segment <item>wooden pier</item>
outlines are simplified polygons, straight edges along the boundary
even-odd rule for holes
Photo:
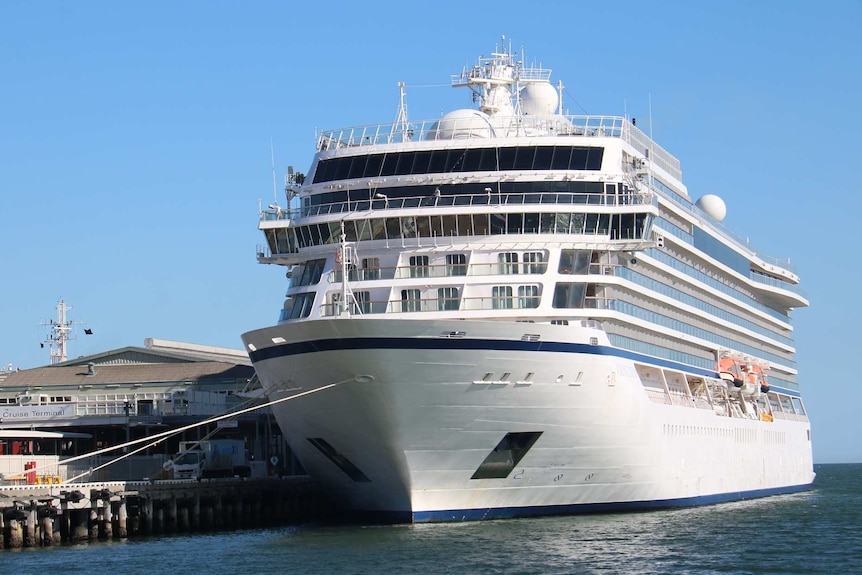
[[[334,508],[309,478],[303,476],[285,478],[186,480],[8,486],[0,486],[0,548],[44,547],[66,543],[119,539],[138,536],[266,527],[329,519]]]

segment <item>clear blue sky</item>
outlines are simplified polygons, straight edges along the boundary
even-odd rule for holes
[[[51,319],[60,296],[73,306],[70,316],[95,331],[70,343],[71,358],[144,342],[146,336],[239,348],[241,332],[275,323],[286,286],[282,269],[256,264],[258,201],[273,201],[270,139],[273,143],[279,183],[288,165],[308,171],[316,130],[393,121],[397,111],[399,80],[407,83],[408,114],[424,120],[469,104],[468,93],[448,87],[449,76],[493,48],[502,33],[565,84],[570,112],[636,116],[646,129],[651,109],[654,139],[680,159],[690,195],[719,194],[728,204],[727,224],[769,254],[793,259],[812,305],[794,312],[800,381],[812,420],[816,462],[862,461],[860,358],[859,251],[849,232],[860,227],[860,155],[862,72],[862,3],[856,1],[556,2],[224,2],[203,0],[183,2],[3,2],[0,6],[0,258],[2,269],[0,363],[30,368],[49,363],[40,321]]]

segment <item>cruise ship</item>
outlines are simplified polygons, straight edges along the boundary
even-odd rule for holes
[[[320,132],[308,174],[287,170],[285,203],[260,210],[259,228],[267,240],[256,252],[259,263],[285,266],[287,294],[277,324],[241,336],[287,440],[307,472],[347,509],[389,522],[432,522],[692,506],[806,490],[814,479],[809,421],[798,384],[791,310],[809,305],[790,262],[767,255],[722,225],[727,205],[712,193],[693,200],[682,180],[680,162],[624,116],[570,115],[563,107],[564,86],[552,82],[550,69],[524,63],[505,42],[450,79],[473,103],[426,121],[408,119],[403,83],[396,121]]]

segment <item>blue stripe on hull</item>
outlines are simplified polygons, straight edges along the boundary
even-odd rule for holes
[[[329,351],[380,349],[501,351],[547,352],[592,354],[619,357],[686,372],[711,377],[717,377],[717,372],[676,362],[661,359],[609,346],[559,342],[482,339],[413,338],[377,337],[325,339],[292,343],[269,347],[250,352],[252,363],[287,356]]]
[[[622,358],[707,377],[718,377],[717,372],[609,346],[559,342],[536,342],[515,340],[427,338],[360,337],[350,338],[325,339],[284,344],[256,350],[249,354],[253,363],[281,357],[329,351],[384,349],[435,350],[508,351],[547,352],[602,355]],[[800,392],[782,388],[781,392],[799,398]]]
[[[739,492],[734,492],[667,500],[610,503],[597,503],[562,505],[521,507],[503,507],[499,508],[427,511],[413,513],[412,521],[416,523],[466,521],[541,516],[625,512],[700,506],[806,491],[811,488],[811,484],[798,485]]]

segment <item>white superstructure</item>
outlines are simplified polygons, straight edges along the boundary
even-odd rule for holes
[[[566,115],[548,69],[524,66],[509,49],[501,48],[451,79],[453,86],[470,88],[478,108],[452,111],[433,121],[409,121],[402,88],[399,116],[395,123],[322,132],[308,177],[289,171],[286,205],[261,211],[260,227],[268,243],[257,251],[260,263],[285,265],[290,284],[278,324],[242,336],[268,397],[273,400],[334,385],[273,408],[282,430],[307,471],[353,509],[393,520],[434,521],[692,505],[805,489],[814,480],[809,424],[797,384],[790,310],[808,305],[789,262],[766,256],[721,226],[727,206],[714,194],[692,202],[683,183],[679,162],[624,117]]]

